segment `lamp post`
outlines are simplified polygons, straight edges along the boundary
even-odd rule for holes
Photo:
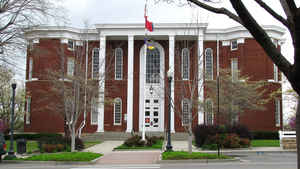
[[[170,128],[171,126],[171,85],[173,73],[171,69],[170,68],[168,72],[167,73],[168,81],[169,89],[168,87],[169,97],[168,112],[168,121],[167,136],[167,140],[168,138],[167,142],[166,149],[167,152],[172,151],[171,138]]]
[[[15,100],[15,95],[16,83],[12,83],[11,88],[12,86],[12,102],[11,113],[10,128],[10,149],[8,153],[8,155],[10,158],[14,158],[15,156],[13,145],[14,145],[13,142],[13,137],[14,121],[14,116]]]

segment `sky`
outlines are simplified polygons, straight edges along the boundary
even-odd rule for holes
[[[60,2],[65,8],[64,14],[69,20],[64,25],[80,28],[85,28],[84,24],[85,20],[89,23],[89,27],[93,27],[94,24],[105,23],[144,23],[144,12],[145,0],[64,0]],[[192,5],[183,5],[177,2],[178,0],[174,3],[168,3],[160,1],[161,2],[155,3],[159,0],[148,0],[147,6],[148,16],[149,20],[155,23],[170,22],[178,23],[176,22],[182,23],[201,22],[208,22],[208,28],[225,28],[235,26],[239,25],[225,16],[211,13]],[[257,19],[258,23],[266,25],[277,25],[284,28],[285,27],[268,14],[253,1],[243,0],[251,13]],[[282,53],[288,60],[293,61],[293,49],[291,39],[288,33],[283,37],[286,40],[282,47]],[[282,15],[285,15],[278,1],[272,0],[264,0],[264,2],[268,4],[277,12]],[[224,3],[215,3],[214,6],[219,7],[224,6],[232,11],[232,8],[228,0],[214,0],[217,1],[221,1]],[[287,108],[285,112],[289,112],[288,107],[290,106],[285,106]],[[57,23],[50,22],[52,26]],[[19,79],[25,78],[19,75]],[[24,68],[25,70],[25,65],[19,65]],[[300,5],[300,1],[298,1],[298,6]],[[287,88],[286,84],[283,88]]]

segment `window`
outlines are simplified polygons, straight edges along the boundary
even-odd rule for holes
[[[278,82],[278,67],[274,64],[273,63],[274,67],[274,81],[277,82]]]
[[[115,99],[114,104],[114,125],[121,125],[122,113],[122,102],[120,98],[116,98],[118,99]]]
[[[30,124],[30,120],[31,106],[31,97],[27,97],[26,104],[26,124]]]
[[[33,59],[31,56],[29,59],[29,69],[28,80],[32,80],[32,76],[33,66]]]
[[[275,99],[275,123],[276,127],[280,127],[281,120],[280,109],[280,100],[279,99]]]
[[[99,75],[99,48],[94,48],[93,51],[93,56],[92,54],[93,58],[91,59],[93,59],[92,64],[92,77],[93,79],[97,79]]]
[[[207,48],[205,51],[205,79],[208,80],[213,80],[213,50],[211,48]]]
[[[181,74],[182,72],[182,79],[184,80],[188,80],[189,78],[189,72],[190,58],[190,54],[188,48],[184,48],[182,51],[182,61],[181,66],[182,70]]]
[[[91,109],[91,124],[93,125],[97,125],[98,123],[98,109],[97,98],[92,98]]]
[[[206,102],[206,114],[205,118],[206,116],[205,120],[207,125],[212,125],[213,123],[213,105],[211,100],[209,99],[207,99]]]
[[[74,61],[75,63],[74,58],[69,57],[68,59],[67,66],[67,75],[69,76],[73,76],[74,74],[74,68],[75,64]]]
[[[188,125],[189,123],[189,113],[190,115],[189,110],[190,110],[189,101],[188,99],[183,99],[182,102],[182,125]]]
[[[74,41],[70,39],[68,41],[68,48],[69,50],[73,50],[74,48]]]
[[[122,80],[123,66],[123,50],[120,48],[116,48],[115,51],[115,79],[118,80]]]
[[[234,82],[238,80],[238,73],[239,75],[238,66],[238,59],[237,58],[233,58],[231,61],[231,66],[232,80]]]
[[[232,40],[231,43],[231,50],[237,50],[238,48],[238,44],[237,40]]]
[[[230,116],[231,124],[233,125],[238,123],[239,121],[239,112],[238,114],[239,110],[239,107],[237,103],[238,102],[233,100],[231,106],[231,111]]]
[[[149,49],[147,49],[146,64],[146,83],[159,83],[160,81],[160,53],[158,49],[156,48],[155,48],[151,50]]]

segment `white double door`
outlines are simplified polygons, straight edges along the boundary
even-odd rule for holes
[[[156,97],[147,97],[145,98],[145,102],[144,119],[145,131],[160,131],[161,127],[161,120],[160,115],[161,117],[160,102],[160,98]]]

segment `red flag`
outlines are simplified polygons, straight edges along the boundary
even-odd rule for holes
[[[152,32],[153,30],[153,23],[149,21],[148,20],[146,15],[145,18],[145,27],[148,31]]]
[[[153,31],[153,23],[148,20],[147,15],[147,4],[146,2],[144,11],[145,25],[145,29],[146,29],[151,32]]]

